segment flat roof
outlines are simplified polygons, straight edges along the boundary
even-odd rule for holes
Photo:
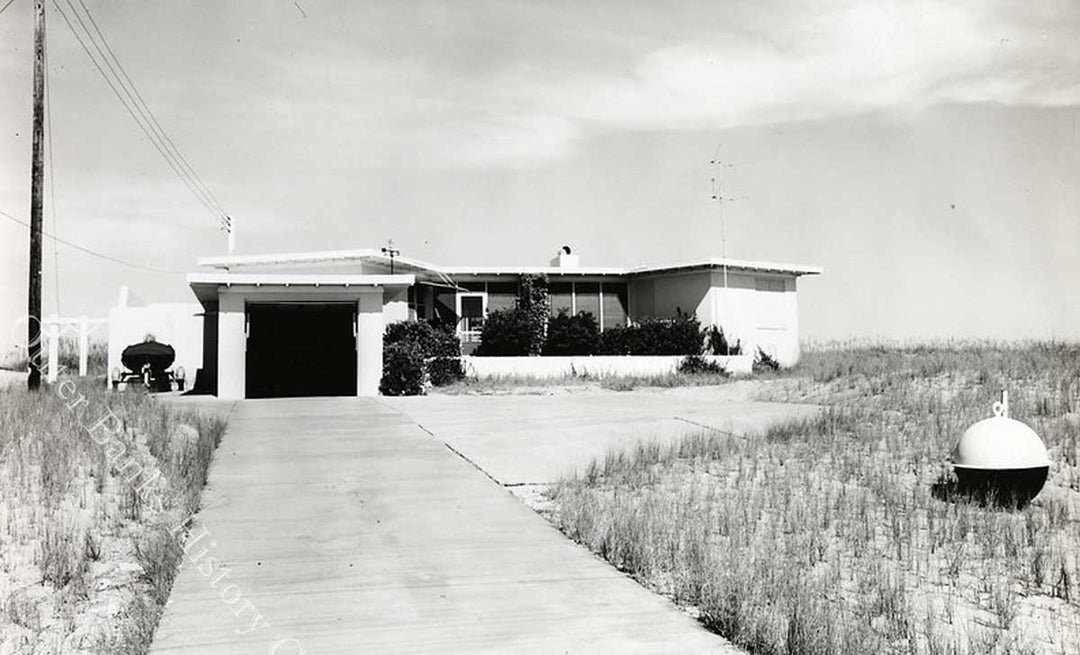
[[[711,258],[681,262],[630,267],[602,267],[582,266],[574,267],[540,266],[444,266],[399,256],[393,259],[395,266],[418,271],[426,271],[441,275],[512,275],[529,274],[607,276],[628,276],[726,267],[730,269],[780,273],[795,275],[814,275],[823,273],[822,267],[772,262],[717,258]],[[248,266],[263,266],[359,261],[375,261],[388,264],[391,259],[378,250],[372,249],[342,250],[234,256],[204,257],[198,260],[199,265],[223,269]]]
[[[822,267],[762,261],[754,261],[718,258],[703,259],[677,263],[650,265],[628,269],[627,274],[635,274],[669,272],[684,270],[722,268],[768,272],[784,273],[798,275],[815,275],[823,273]]]
[[[407,286],[415,283],[415,276],[402,274],[388,275],[280,274],[261,273],[247,274],[223,273],[193,273],[186,276],[189,284],[293,286]]]

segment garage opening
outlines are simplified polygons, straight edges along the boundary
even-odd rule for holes
[[[357,357],[354,327],[356,318],[356,303],[248,303],[247,308],[246,397],[253,398],[316,396],[355,396],[357,391]]]

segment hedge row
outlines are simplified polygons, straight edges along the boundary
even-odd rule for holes
[[[610,328],[600,333],[596,319],[591,313],[581,312],[574,316],[561,312],[548,320],[546,337],[539,351],[541,355],[549,356],[572,355],[664,355],[739,354],[741,347],[738,343],[730,348],[722,331],[714,326],[704,332],[696,316],[679,312],[674,319],[646,318],[631,326]],[[527,316],[518,308],[493,311],[487,318],[482,329],[480,345],[474,354],[480,356],[522,356],[534,352],[535,332]]]
[[[383,339],[383,374],[380,384],[380,392],[387,396],[421,395],[425,392],[427,383],[437,386],[447,385],[464,377],[460,356],[460,340],[451,327],[433,324],[426,321],[392,323],[387,327]]]

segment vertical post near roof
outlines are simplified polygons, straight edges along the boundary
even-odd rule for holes
[[[604,292],[603,283],[602,281],[598,283],[599,285],[599,331],[604,332]]]

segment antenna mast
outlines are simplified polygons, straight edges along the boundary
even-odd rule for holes
[[[722,175],[724,166],[731,168],[733,164],[724,162],[719,159],[720,147],[718,144],[714,157],[709,163],[719,171],[711,178],[712,188],[711,198],[718,203],[721,233],[721,254],[723,277],[723,302],[724,318],[727,319],[729,290],[728,279],[728,264],[726,254],[726,229],[723,210],[725,200],[729,200],[723,196],[723,184]],[[724,354],[730,354],[730,335],[724,334],[728,352]]]

